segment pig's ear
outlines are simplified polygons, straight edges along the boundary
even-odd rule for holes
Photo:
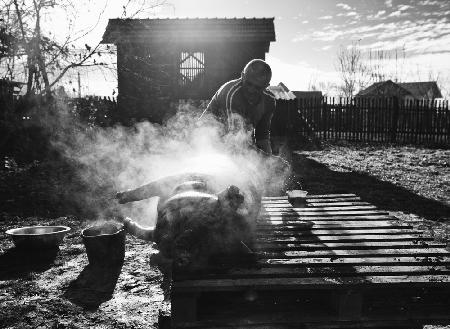
[[[218,193],[218,198],[220,203],[223,207],[228,208],[234,211],[235,211],[240,207],[244,200],[244,196],[241,194],[239,189],[235,186],[232,185]]]

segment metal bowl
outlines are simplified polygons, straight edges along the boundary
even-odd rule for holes
[[[16,247],[21,248],[54,248],[58,246],[62,241],[66,233],[72,230],[66,226],[31,226],[29,227],[24,227],[7,230],[5,233],[11,237]]]

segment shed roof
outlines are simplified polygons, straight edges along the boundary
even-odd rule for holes
[[[431,92],[431,98],[442,98],[442,95],[435,81],[423,82],[414,82],[396,83],[390,80],[386,80],[388,81],[383,81],[374,83],[365,89],[360,91],[356,96],[370,96],[391,95],[395,94],[403,96],[405,95],[409,95],[417,99],[429,98],[430,96],[429,92]]]
[[[26,84],[26,83],[14,81],[6,79],[0,79],[0,86],[5,86],[20,87]]]
[[[293,92],[298,99],[307,99],[318,98],[322,98],[323,96],[321,91],[293,91]]]
[[[398,83],[401,87],[409,91],[413,97],[420,99],[421,98],[428,98],[428,92],[432,92],[434,98],[442,98],[442,94],[435,81],[428,81],[426,82],[414,82]]]
[[[103,36],[102,43],[112,43],[117,44],[125,41],[138,42],[157,42],[180,41],[195,41],[212,42],[220,40],[266,42],[275,41],[274,18],[194,18],[196,19],[183,18],[167,19],[110,19]]]

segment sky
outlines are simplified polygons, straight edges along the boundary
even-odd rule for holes
[[[424,81],[437,80],[446,95],[450,97],[450,1],[446,0],[282,0],[275,1],[256,0],[169,0],[169,4],[158,7],[140,18],[175,17],[252,17],[274,17],[276,41],[272,42],[266,59],[273,69],[272,86],[282,82],[291,90],[307,90],[313,85],[324,85],[339,82],[339,75],[336,70],[337,52],[341,46],[345,48],[356,44],[364,53],[367,64],[384,77],[404,81]],[[77,24],[87,26],[95,26],[94,30],[79,41],[83,43],[94,44],[101,39],[109,18],[117,18],[122,14],[121,2],[117,0],[102,1],[90,1],[80,9]],[[117,84],[113,74],[104,72],[100,74],[86,71],[81,74],[83,93],[111,95]],[[50,17],[54,25],[54,31],[64,31],[58,25],[61,21],[55,14]],[[103,12],[100,18],[98,12]]]

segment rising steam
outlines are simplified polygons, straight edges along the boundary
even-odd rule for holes
[[[278,159],[266,157],[251,146],[251,133],[242,126],[240,130],[226,134],[223,125],[210,116],[199,120],[199,110],[185,105],[164,126],[141,121],[132,127],[117,126],[108,128],[70,129],[70,134],[59,135],[54,144],[69,158],[76,162],[79,174],[90,188],[76,197],[95,213],[98,219],[117,216],[130,216],[145,225],[153,225],[156,219],[155,214],[156,199],[144,200],[120,207],[114,199],[115,192],[135,188],[149,182],[167,176],[187,172],[213,175],[218,178],[218,190],[229,185],[236,185],[244,192],[248,191],[250,183],[256,186],[262,193],[280,189],[288,172],[286,165]]]

